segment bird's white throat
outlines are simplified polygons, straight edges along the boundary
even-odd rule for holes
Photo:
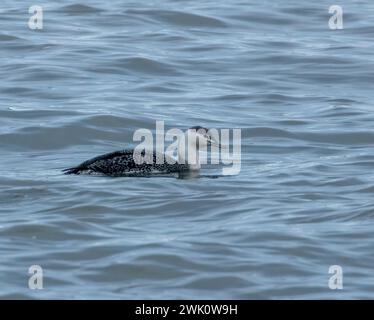
[[[178,143],[178,163],[188,165],[189,169],[195,171],[199,170],[201,167],[199,156],[199,147],[203,142],[199,134],[194,133],[190,133],[187,131],[184,136],[180,137]]]

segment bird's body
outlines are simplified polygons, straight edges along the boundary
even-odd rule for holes
[[[138,164],[134,159],[134,150],[128,149],[127,150],[117,151],[105,154],[86,161],[75,167],[63,170],[65,174],[102,174],[110,176],[145,176],[157,173],[163,174],[178,173],[183,172],[188,170],[188,166],[184,164],[180,164],[170,159],[160,164],[157,163],[157,154],[153,151],[153,159],[152,163],[146,163]]]
[[[75,167],[63,170],[64,174],[80,174],[84,173],[93,174],[102,174],[110,176],[146,176],[154,174],[175,174],[173,173],[183,174],[187,172],[198,172],[200,168],[199,149],[202,144],[211,143],[217,144],[213,137],[208,133],[208,129],[200,127],[194,127],[189,129],[185,134],[185,139],[180,139],[178,147],[178,161],[166,155],[160,155],[153,151],[147,152],[147,156],[150,155],[144,162],[146,151],[140,153],[130,149],[108,153],[88,160]],[[186,159],[185,145],[189,155],[192,150],[195,157]],[[189,136],[190,130],[194,130],[195,134],[190,140]],[[163,161],[157,161],[161,159]]]

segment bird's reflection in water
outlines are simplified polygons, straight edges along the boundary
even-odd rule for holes
[[[180,179],[193,179],[206,178],[215,179],[223,176],[219,175],[203,175],[196,171],[185,171],[187,172],[182,172],[178,173],[177,178]]]

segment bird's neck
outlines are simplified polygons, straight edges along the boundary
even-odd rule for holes
[[[182,164],[186,164],[188,166],[189,170],[195,171],[199,170],[201,166],[200,163],[199,155],[199,151],[196,145],[196,141],[189,141],[188,137],[186,136],[185,135],[184,139],[180,139],[178,147],[178,163]]]

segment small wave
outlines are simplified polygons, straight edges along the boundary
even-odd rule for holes
[[[12,41],[19,40],[21,39],[15,36],[3,34],[0,34],[0,41]]]
[[[221,28],[227,26],[221,19],[206,16],[193,13],[182,12],[178,11],[160,10],[136,10],[132,9],[127,11],[127,13],[132,14],[144,15],[151,18],[174,25],[178,26],[193,27],[208,27]]]
[[[270,127],[258,127],[256,128],[250,128],[242,130],[242,138],[251,137],[267,137],[286,138],[290,139],[307,141],[312,142],[317,142],[327,144],[350,145],[374,145],[374,133],[366,131],[344,132],[340,132],[332,131],[323,133],[315,132],[290,132],[286,130],[279,129]]]
[[[7,110],[0,110],[0,117],[2,118],[17,119],[39,119],[49,117],[56,117],[56,116],[60,117],[73,116],[80,115],[80,113],[75,111],[57,110],[44,110],[42,109],[38,110],[34,110],[20,109],[11,107]]]
[[[69,5],[65,6],[61,9],[64,13],[72,16],[75,15],[95,14],[96,13],[102,12],[103,10],[96,7],[85,5],[79,4],[75,4],[73,5]]]
[[[245,13],[230,15],[229,17],[234,20],[239,21],[249,22],[254,24],[267,25],[293,25],[295,20],[289,18],[289,17],[278,14],[269,14],[269,12],[245,12]]]
[[[109,67],[115,67],[115,68],[128,70],[130,71],[156,75],[176,75],[180,73],[171,65],[147,58],[139,57],[132,57],[128,58],[119,59],[111,63]]]
[[[110,129],[116,128],[120,128],[125,129],[130,127],[133,128],[142,128],[146,127],[150,124],[145,121],[139,119],[120,117],[112,115],[93,115],[80,120],[80,123],[85,124],[96,127],[100,127]]]

